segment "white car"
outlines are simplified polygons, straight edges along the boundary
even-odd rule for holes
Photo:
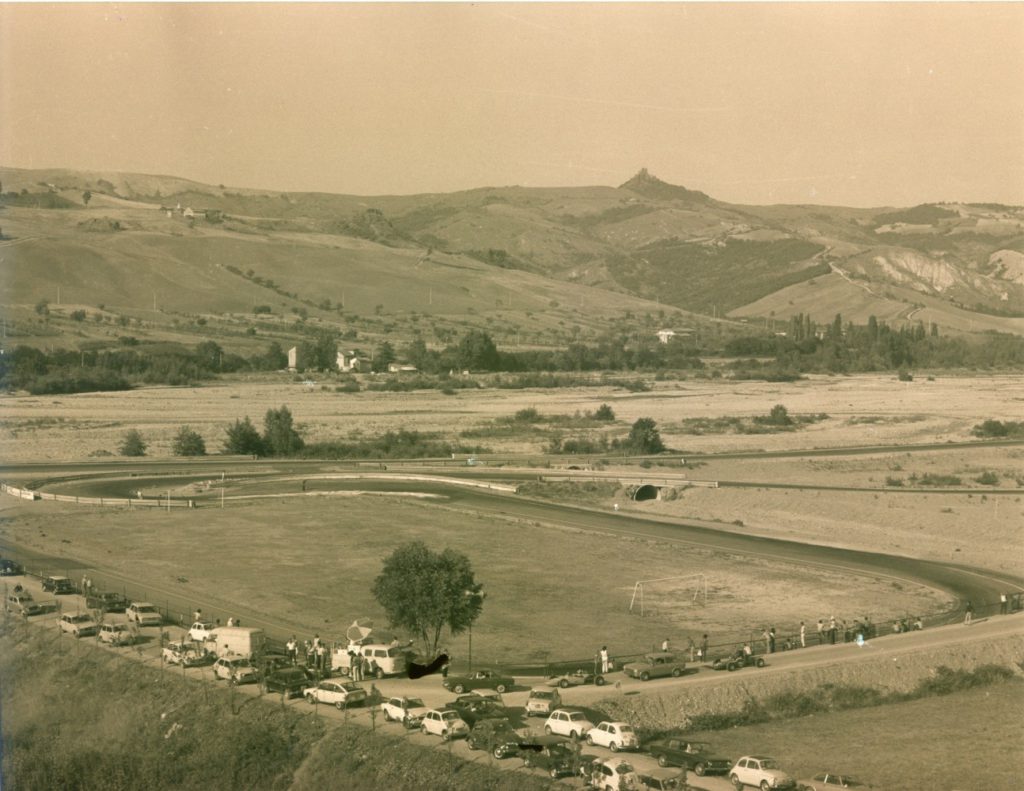
[[[256,683],[258,675],[257,670],[247,658],[228,658],[224,657],[217,660],[212,667],[216,679],[227,679],[231,684]]]
[[[618,791],[625,789],[638,791],[642,788],[639,776],[632,765],[616,758],[607,760],[594,760],[589,767],[581,768],[581,773],[589,779],[591,787],[604,791]]]
[[[87,636],[96,635],[99,627],[90,615],[84,614],[65,614],[61,616],[59,623],[61,631],[72,635],[77,638]]]
[[[764,791],[771,789],[796,789],[796,782],[794,778],[780,769],[777,762],[772,758],[764,756],[744,756],[739,759],[730,771],[729,776],[732,783],[738,789],[747,786],[757,787]]]
[[[437,735],[446,741],[460,736],[465,737],[469,732],[469,728],[456,711],[450,709],[442,710],[435,709],[427,712],[423,717],[420,723],[421,733]]]
[[[209,662],[207,649],[183,641],[179,642],[170,642],[163,648],[162,653],[164,660],[167,664],[180,664],[186,667],[199,666]]]
[[[304,689],[303,696],[309,704],[320,703],[333,705],[340,710],[347,708],[365,701],[367,696],[365,690],[357,683],[349,681],[333,680],[326,680],[320,682],[317,686]]]
[[[157,610],[155,606],[147,602],[132,602],[125,610],[126,618],[129,623],[133,622],[137,623],[141,626],[161,626],[163,619],[161,613]]]
[[[639,737],[630,724],[622,722],[612,722],[604,721],[588,731],[586,736],[588,744],[605,747],[616,753],[619,749],[639,749],[640,745]]]
[[[545,733],[549,734],[555,734],[576,739],[580,739],[587,735],[589,731],[596,726],[581,712],[564,709],[557,709],[545,720]]]
[[[423,717],[428,710],[420,698],[394,697],[385,701],[381,707],[386,721],[394,721],[403,723],[407,728],[418,727]]]
[[[215,626],[213,622],[203,621],[198,621],[193,623],[189,630],[188,635],[191,640],[195,642],[204,642],[209,639],[214,639],[214,634]]]
[[[105,623],[101,625],[97,634],[97,639],[101,642],[116,646],[127,645],[132,645],[135,641],[135,637],[124,624]]]

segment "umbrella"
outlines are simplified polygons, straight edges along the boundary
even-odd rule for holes
[[[373,630],[373,621],[369,618],[358,618],[346,629],[346,636],[350,642],[360,642],[370,635]]]

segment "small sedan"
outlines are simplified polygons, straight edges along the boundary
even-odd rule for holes
[[[88,636],[96,635],[99,627],[89,614],[65,614],[61,616],[59,623],[60,628],[62,632],[70,634],[77,638]]]
[[[120,624],[105,623],[101,625],[97,634],[97,638],[100,642],[115,646],[130,645],[134,644],[135,640],[135,636],[125,625]]]
[[[440,736],[443,740],[447,741],[453,738],[467,736],[469,732],[469,727],[459,716],[455,710],[439,710],[435,709],[427,712],[421,721],[420,726],[421,733],[425,735],[431,734]]]
[[[495,690],[502,694],[515,686],[515,681],[511,677],[507,677],[490,670],[479,670],[465,676],[448,676],[443,681],[443,686],[447,689],[459,694],[470,690],[486,688]]]
[[[844,775],[825,772],[814,775],[812,779],[800,781],[800,783],[806,791],[829,791],[842,788],[869,789],[873,787],[866,784],[849,775]]]
[[[593,746],[600,746],[608,748],[613,752],[625,749],[637,750],[640,746],[639,738],[631,725],[623,722],[612,722],[604,721],[588,731],[586,737],[587,743]]]
[[[553,734],[578,739],[583,738],[595,725],[587,719],[583,712],[565,709],[557,709],[546,719],[544,730],[549,735]]]
[[[405,727],[410,728],[418,727],[422,718],[428,711],[422,699],[413,697],[391,697],[381,705],[385,721],[401,722]]]
[[[188,634],[189,638],[195,642],[204,642],[210,639],[214,639],[214,634],[215,626],[213,622],[205,621],[197,621],[191,625]]]
[[[231,684],[256,683],[258,679],[258,671],[247,658],[229,658],[223,657],[215,661],[213,668],[215,679],[226,679]]]
[[[338,680],[325,680],[313,687],[308,687],[303,690],[303,696],[310,704],[319,703],[333,705],[340,710],[365,702],[367,695],[365,690],[358,683]]]
[[[63,595],[74,594],[76,590],[73,583],[69,578],[61,576],[51,576],[44,579],[42,583],[42,588],[44,592],[51,592],[57,595]]]
[[[545,682],[548,686],[558,687],[563,689],[574,686],[593,684],[597,686],[602,686],[607,682],[602,674],[588,673],[581,669],[571,673],[567,673],[553,676]]]
[[[787,773],[781,770],[776,760],[766,756],[744,756],[737,761],[730,772],[730,780],[735,788],[739,790],[746,786],[756,787],[764,791],[771,789],[796,789],[797,785],[795,779]]]

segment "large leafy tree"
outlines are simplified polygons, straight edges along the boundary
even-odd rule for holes
[[[258,431],[247,415],[243,420],[237,420],[226,429],[227,437],[224,448],[225,453],[256,456],[263,455],[264,451],[263,440]]]
[[[184,425],[179,430],[174,440],[172,450],[174,455],[179,456],[201,456],[206,455],[205,441],[202,436],[188,425]]]
[[[396,360],[396,356],[393,346],[386,340],[380,343],[373,356],[372,365],[373,372],[387,372],[388,366]]]
[[[490,336],[485,332],[478,330],[472,330],[463,337],[458,345],[457,356],[459,366],[465,370],[488,371],[498,370],[500,366],[500,354]]]
[[[283,406],[278,409],[269,409],[266,414],[264,420],[263,448],[268,455],[284,456],[289,455],[303,448],[304,442],[294,427],[292,415],[287,406]]]
[[[385,561],[380,575],[376,579],[371,592],[385,611],[391,626],[403,628],[420,639],[428,655],[435,654],[444,628],[448,627],[452,635],[460,634],[480,616],[485,595],[481,592],[482,586],[476,582],[469,559],[464,555],[451,549],[438,553],[431,550],[421,540],[399,546]]]
[[[647,454],[661,453],[665,448],[655,422],[652,418],[639,418],[632,426],[626,442],[628,446],[638,453]]]
[[[143,439],[141,433],[137,430],[133,429],[126,432],[119,447],[120,455],[124,456],[135,457],[144,456],[146,452],[147,444]]]

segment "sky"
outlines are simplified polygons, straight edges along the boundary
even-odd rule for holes
[[[167,174],[236,187],[368,195],[446,192],[477,187],[619,185],[643,167],[660,178],[730,202],[892,206],[955,200],[1024,204],[1024,3],[456,4],[405,4],[36,4],[0,4],[0,165]]]

